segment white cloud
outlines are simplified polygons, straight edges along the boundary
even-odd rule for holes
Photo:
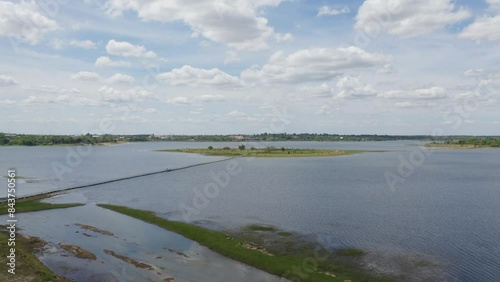
[[[65,41],[60,39],[52,39],[49,44],[53,48],[57,50],[59,50],[63,48],[65,44]]]
[[[318,109],[316,113],[320,115],[330,115],[331,113],[330,106],[326,104],[323,105],[319,108],[321,109]]]
[[[164,1],[158,0],[147,1],[131,0],[126,2],[118,0],[109,0],[106,5],[106,12],[113,16],[118,16],[127,10],[137,11],[138,17],[146,21],[152,20],[161,22],[182,21],[190,26],[195,34],[199,34],[213,41],[225,44],[236,49],[247,49],[254,50],[263,49],[268,47],[266,42],[274,33],[274,29],[268,26],[268,20],[259,14],[260,8],[268,6],[277,6],[283,1],[279,0],[262,0],[258,1],[250,0],[241,0],[237,1],[225,0],[212,1],[206,0],[200,0],[190,1],[189,5],[186,5],[185,1],[179,0]]]
[[[16,103],[16,101],[8,99],[3,99],[5,100],[0,100],[0,105],[12,105]]]
[[[128,42],[124,41],[116,41],[112,38],[107,44],[105,48],[108,54],[126,57],[154,58],[158,57],[154,51],[148,51],[144,46],[138,45],[134,45]]]
[[[500,0],[486,0],[486,1],[489,5],[489,10],[496,12],[500,12]]]
[[[89,106],[93,107],[101,105],[101,102],[96,100],[83,97],[74,97],[70,95],[61,95],[57,96],[31,96],[21,102],[28,104],[55,104],[68,105],[80,107],[85,107]]]
[[[394,103],[394,106],[398,108],[417,108],[433,106],[436,104],[430,102],[424,101],[404,101],[402,102],[398,102]]]
[[[491,41],[500,40],[500,15],[490,17],[486,16],[478,18],[471,24],[464,29],[459,35],[460,38],[469,39],[474,40],[478,42],[482,40],[487,40]]]
[[[177,97],[170,99],[169,98],[166,102],[169,104],[175,104],[179,105],[196,104],[208,103],[217,102],[223,102],[226,100],[224,96],[220,95],[215,95],[205,94],[207,95],[202,95],[198,97],[190,98],[182,96]]]
[[[255,66],[243,71],[240,77],[245,81],[261,81],[264,83],[298,83],[310,81],[320,81],[329,80],[339,75],[344,71],[348,69],[365,68],[387,63],[390,59],[389,57],[381,54],[377,54],[369,53],[355,46],[334,49],[330,48],[313,48],[300,50],[286,56],[282,52],[278,52],[271,56],[268,63],[261,68]]]
[[[18,83],[15,79],[9,76],[4,75],[0,75],[0,86],[8,86],[17,85]]]
[[[135,79],[131,76],[118,73],[115,74],[107,79],[106,82],[109,83],[133,83]]]
[[[408,91],[409,90],[394,90],[382,92],[377,96],[389,99],[402,100],[434,100],[448,98],[446,89],[442,87],[434,86],[435,87],[417,89]]]
[[[249,117],[248,116],[246,113],[236,110],[235,110],[233,111],[232,111],[226,114],[225,116],[232,118],[237,118],[237,119]]]
[[[378,32],[382,30],[390,34],[406,37],[412,37],[427,34],[447,26],[469,18],[471,14],[468,10],[461,8],[457,9],[451,0],[422,0],[418,1],[412,0],[386,1],[376,0],[366,0],[359,9],[356,18],[355,28],[370,34]]]
[[[227,64],[231,62],[236,62],[240,60],[239,56],[238,58],[238,53],[235,51],[231,51],[233,50],[226,52],[225,61],[224,59],[224,64]]]
[[[186,97],[182,97],[180,96],[181,97],[176,97],[172,99],[167,100],[167,103],[172,104],[192,104],[193,102]]]
[[[142,112],[149,113],[157,113],[160,111],[154,108],[147,108],[142,110],[144,111]]]
[[[29,85],[23,88],[26,89],[28,91],[36,92],[55,93],[59,93],[63,91],[61,90],[64,90],[59,87],[54,85],[50,85],[40,84],[42,85],[37,85],[35,86]]]
[[[276,41],[279,42],[283,42],[290,41],[294,40],[294,38],[292,34],[290,33],[287,33],[283,34],[275,34]]]
[[[377,70],[377,73],[382,74],[389,74],[394,72],[393,66],[390,64],[385,64],[383,67]]]
[[[339,9],[335,9],[327,6],[322,6],[319,10],[317,16],[324,16],[326,15],[333,16],[337,15],[350,13],[350,11],[348,7],[344,7]]]
[[[465,70],[464,75],[470,77],[474,77],[481,76],[484,72],[484,70],[482,69],[470,69],[466,71]]]
[[[123,91],[109,86],[103,86],[97,91],[101,94],[103,101],[110,102],[124,102],[141,101],[150,96],[151,94],[150,92],[145,90],[141,88],[134,88]]]
[[[208,86],[231,87],[231,88],[240,87],[241,85],[240,81],[238,77],[232,76],[216,68],[210,69],[205,69],[195,68],[188,65],[184,65],[183,67],[174,69],[169,72],[159,74],[158,77],[160,79],[166,81],[172,85]]]
[[[84,49],[96,49],[97,47],[96,43],[90,40],[84,40],[80,41],[76,40],[68,41],[56,38],[50,41],[49,45],[53,47],[54,49],[59,50],[68,45],[69,45]]]
[[[28,2],[23,1],[19,3],[15,3],[7,1],[0,1],[0,36],[9,36],[32,44],[36,44],[43,38],[46,33],[59,29],[56,21],[47,17],[39,11],[39,7],[34,1]]]
[[[82,80],[86,81],[97,80],[101,77],[100,76],[98,73],[86,71],[81,71],[71,76],[71,79],[76,80]]]
[[[198,99],[202,102],[206,103],[215,102],[221,102],[225,101],[225,97],[221,95],[201,95]]]
[[[131,66],[130,62],[124,61],[114,61],[108,57],[106,56],[102,56],[98,58],[97,57],[95,64],[96,67],[129,67]]]
[[[305,86],[298,89],[298,92],[301,93],[308,95],[306,96],[321,97],[331,97],[332,95],[332,89],[325,83],[324,83],[319,86]]]
[[[70,45],[85,49],[96,49],[96,43],[90,40],[85,40],[81,41],[75,40],[73,40],[69,42]]]
[[[353,77],[347,76],[341,78],[337,81],[336,88],[334,91],[336,93],[336,97],[343,98],[359,98],[372,97],[378,95],[371,85],[362,83],[358,77]]]

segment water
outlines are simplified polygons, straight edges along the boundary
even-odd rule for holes
[[[173,148],[171,143],[130,143],[126,144],[107,146],[85,146],[81,147],[75,146],[13,147],[0,146],[0,171],[5,171],[12,168],[16,169],[18,176],[23,177],[17,180],[22,185],[17,192],[18,196],[65,188],[144,173],[191,165],[216,160],[221,158],[196,155],[187,155],[179,153],[161,154],[153,150]],[[1,190],[0,197],[6,197],[6,191]]]
[[[67,209],[63,213],[58,210],[50,210],[33,213],[19,214],[17,219],[22,225],[22,233],[43,238],[48,243],[39,259],[56,273],[77,281],[162,281],[166,278],[175,278],[175,281],[249,281],[277,282],[280,278],[224,257],[195,242],[151,224],[91,205],[86,206]],[[76,245],[96,255],[97,260],[86,260],[73,257],[56,245],[60,243]],[[105,253],[105,249],[149,265],[153,269],[145,269],[136,267],[110,255]],[[90,225],[115,234],[110,236],[87,230],[82,229],[74,223]]]
[[[86,202],[110,203],[157,211],[162,217],[193,222],[217,229],[233,228],[252,223],[263,223],[308,235],[332,248],[341,247],[356,247],[376,252],[429,255],[449,266],[450,280],[467,281],[498,281],[500,274],[500,150],[489,149],[473,150],[439,150],[424,158],[422,164],[415,167],[414,172],[391,190],[383,173],[397,171],[400,161],[419,151],[414,142],[367,142],[337,143],[275,142],[274,147],[357,149],[386,151],[338,157],[310,158],[233,159],[240,172],[227,179],[223,178],[216,194],[213,175],[220,175],[228,171],[228,162],[219,163],[77,190],[53,201],[82,200]],[[114,176],[127,172],[140,172],[132,168],[140,164],[142,171],[158,169],[157,165],[179,165],[191,162],[211,160],[213,158],[146,151],[153,148],[208,146],[212,143],[146,143],[112,147],[102,147],[104,151],[118,151],[122,158],[110,172]],[[26,162],[17,166],[35,175],[36,166]],[[97,168],[101,165],[89,165],[86,175],[99,175]],[[210,197],[199,196],[209,184]],[[123,148],[135,153],[128,160]],[[15,148],[0,148],[14,155]],[[71,181],[86,181],[77,174]],[[103,156],[113,156],[112,152],[104,152]],[[8,168],[4,158],[1,165]],[[118,169],[124,172],[111,172]]]

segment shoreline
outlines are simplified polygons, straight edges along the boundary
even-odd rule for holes
[[[463,150],[484,149],[500,149],[500,147],[497,147],[485,145],[473,145],[463,144],[465,145],[457,144],[437,144],[427,143],[429,144],[424,144],[424,147],[440,149],[447,150]]]
[[[382,282],[401,281],[409,278],[414,279],[426,280],[435,278],[439,276],[439,270],[435,264],[424,259],[417,260],[413,257],[402,258],[398,257],[394,266],[373,268],[368,266],[381,261],[377,254],[369,253],[359,249],[352,248],[336,249],[326,249],[317,242],[311,241],[302,235],[278,229],[272,226],[254,224],[235,230],[217,231],[188,223],[173,221],[156,216],[154,212],[126,207],[107,204],[98,204],[99,207],[111,210],[124,215],[132,217],[178,234],[196,242],[230,259],[237,261],[291,281],[312,281],[316,282],[329,281],[343,282],[348,281],[378,281]],[[299,277],[293,270],[299,268],[307,274]],[[304,263],[314,263],[306,269]]]

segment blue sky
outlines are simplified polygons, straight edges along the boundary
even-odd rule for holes
[[[154,133],[159,134],[218,134],[280,132],[304,132],[354,134],[443,134],[500,135],[500,99],[500,0],[473,1],[429,0],[367,0],[363,1],[247,0],[184,1],[94,0],[78,1],[54,0],[41,2],[27,1],[0,1],[0,113],[0,132],[63,134],[105,133],[118,134]]]

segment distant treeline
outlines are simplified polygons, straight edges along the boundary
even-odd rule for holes
[[[62,145],[75,144],[87,145],[103,143],[113,143],[121,141],[131,141],[131,142],[138,141],[148,141],[148,135],[139,136],[139,135],[130,136],[125,140],[125,138],[121,136],[109,135],[108,134],[104,135],[94,136],[90,134],[82,135],[39,135],[17,134],[12,134],[0,133],[0,145],[15,145],[28,146],[51,145]]]
[[[40,135],[0,133],[0,145],[23,145],[27,146],[50,145],[75,144],[89,145],[103,143],[126,142],[161,141],[194,142],[232,142],[261,141],[350,141],[385,141],[408,140],[427,141],[435,143],[448,144],[458,144],[490,146],[497,147],[500,143],[500,137],[484,136],[477,137],[465,136],[439,136],[439,137],[427,135],[351,135],[304,133],[275,133],[273,134],[267,133],[247,135],[243,134],[239,135],[159,135],[149,134],[127,135],[112,135],[108,134],[100,135],[93,135],[89,133],[84,135]]]
[[[452,139],[446,140],[439,142],[434,142],[432,143],[439,144],[460,145],[472,145],[476,146],[493,147],[500,147],[500,138],[496,138],[490,137],[491,138],[471,137],[467,137],[469,138],[457,139]]]

